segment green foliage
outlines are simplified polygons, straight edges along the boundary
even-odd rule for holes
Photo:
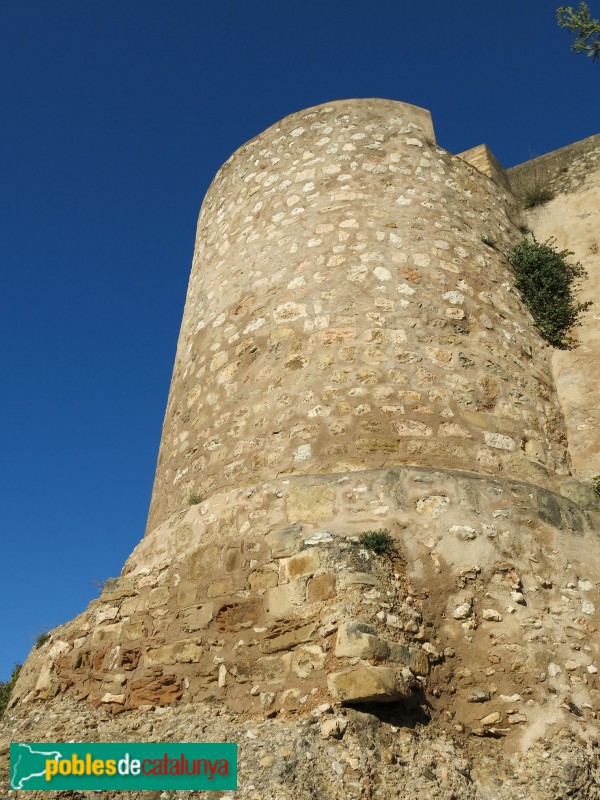
[[[8,705],[13,690],[21,669],[21,664],[16,664],[13,670],[10,680],[6,682],[0,682],[0,717],[1,719]]]
[[[367,531],[361,534],[359,538],[359,543],[366,548],[371,550],[376,553],[381,554],[390,554],[394,549],[394,541],[390,534],[389,530],[383,529],[373,531]]]
[[[545,203],[553,199],[554,194],[548,187],[536,182],[526,188],[523,194],[522,199],[523,204],[526,209],[532,208]]]
[[[35,646],[38,650],[40,648],[50,640],[50,633],[44,632],[38,635],[35,642]]]
[[[592,486],[596,494],[600,496],[600,475],[597,475],[592,478]]]
[[[530,240],[525,238],[513,248],[508,257],[516,277],[516,285],[523,299],[533,316],[536,328],[543,338],[554,347],[560,349],[572,349],[579,343],[569,335],[570,329],[579,322],[581,314],[590,306],[591,302],[579,303],[573,294],[579,280],[587,275],[580,262],[571,263],[566,259],[574,253],[567,250],[557,251],[553,238],[544,243],[540,243],[534,238]]]
[[[600,54],[600,20],[592,18],[587,3],[581,2],[576,12],[572,6],[562,6],[557,9],[557,22],[560,27],[565,28],[571,33],[576,33],[577,37],[571,48],[577,53],[586,54],[595,61]]]
[[[196,493],[191,493],[188,497],[188,501],[189,505],[195,505],[200,503],[204,501],[204,496],[200,494]]]

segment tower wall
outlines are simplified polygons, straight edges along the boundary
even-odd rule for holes
[[[514,208],[509,192],[436,144],[428,111],[393,101],[368,99],[335,102],[291,115],[244,145],[222,167],[208,191],[200,215],[193,265],[162,437],[148,525],[148,531],[186,505],[191,494],[205,497],[225,488],[285,475],[341,472],[405,464],[459,468],[517,477],[552,486],[555,471],[564,472],[564,434],[544,348],[511,284],[505,254],[518,234],[513,224]]]
[[[220,170],[204,202],[161,446],[148,530],[123,569],[79,617],[53,630],[22,667],[0,735],[0,789],[8,774],[2,738],[41,742],[55,735],[75,740],[237,741],[240,748],[240,798],[278,797],[387,800],[399,786],[407,800],[428,796],[435,780],[440,796],[480,800],[512,800],[516,789],[544,800],[567,796],[587,798],[598,781],[600,631],[600,499],[592,484],[566,478],[565,433],[544,346],[514,290],[505,255],[519,237],[512,194],[465,159],[494,172],[498,168],[482,147],[455,157],[435,143],[428,111],[383,99],[334,102],[289,116],[241,148]]]

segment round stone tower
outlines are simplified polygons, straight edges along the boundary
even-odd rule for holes
[[[195,495],[205,497],[220,489],[296,473],[333,473],[404,464],[452,467],[529,479],[550,486],[556,471],[564,472],[564,431],[543,346],[511,282],[505,254],[518,236],[513,203],[505,189],[437,145],[428,111],[390,100],[366,99],[330,103],[293,114],[241,147],[223,166],[210,187],[201,210],[191,276],[165,420],[147,531],[151,530]]]
[[[598,786],[600,627],[600,501],[592,486],[568,479],[564,429],[544,345],[515,290],[506,255],[519,236],[517,208],[502,172],[484,146],[455,157],[436,144],[428,111],[399,102],[367,99],[334,102],[293,114],[243,146],[219,171],[204,201],[164,427],[147,531],[122,570],[80,616],[54,630],[22,667],[8,710],[10,740],[42,741],[57,729],[64,740],[87,735],[108,740],[237,741],[240,748],[240,799],[389,800],[399,790],[407,800],[438,794],[468,800],[513,800],[516,791],[545,800],[563,797],[593,798],[588,786]],[[6,773],[0,727],[0,783]]]

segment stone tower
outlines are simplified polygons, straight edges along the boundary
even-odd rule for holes
[[[591,487],[571,475],[566,430],[548,353],[515,289],[505,254],[520,237],[520,211],[505,173],[485,147],[454,156],[437,144],[428,111],[395,101],[366,99],[332,102],[291,115],[242,147],[221,167],[202,205],[190,281],[163,431],[146,535],[116,578],[79,618],[55,630],[50,641],[28,658],[13,699],[13,738],[35,710],[47,723],[67,707],[75,721],[96,708],[111,732],[134,722],[143,732],[156,707],[163,710],[171,739],[190,737],[188,710],[197,709],[214,723],[204,738],[244,737],[258,719],[266,746],[276,751],[282,736],[309,750],[310,776],[303,761],[287,779],[246,744],[240,797],[312,797],[331,776],[331,747],[336,747],[337,783],[322,797],[395,797],[390,788],[402,780],[404,797],[422,797],[434,779],[457,797],[515,797],[500,778],[512,771],[546,798],[541,778],[550,763],[558,776],[547,792],[578,789],[571,770],[582,767],[582,792],[594,782],[597,690],[598,498]],[[360,775],[374,769],[372,752],[388,752],[368,786]],[[401,766],[409,760],[424,768],[416,775]],[[421,720],[421,739],[405,733]]]

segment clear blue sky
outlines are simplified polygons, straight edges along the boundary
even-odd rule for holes
[[[77,615],[98,592],[92,583],[116,575],[143,533],[193,247],[196,220],[203,194],[218,167],[239,145],[288,113],[331,99],[374,96],[404,100],[431,109],[439,143],[454,153],[485,141],[506,167],[600,131],[600,65],[571,52],[569,35],[555,26],[555,3],[541,0],[439,2],[276,1],[126,0],[23,0],[3,3],[0,36],[0,215],[2,390],[0,395],[1,443],[0,679],[7,679],[14,663],[23,660],[39,633]],[[600,16],[600,1],[589,0],[594,16]]]

